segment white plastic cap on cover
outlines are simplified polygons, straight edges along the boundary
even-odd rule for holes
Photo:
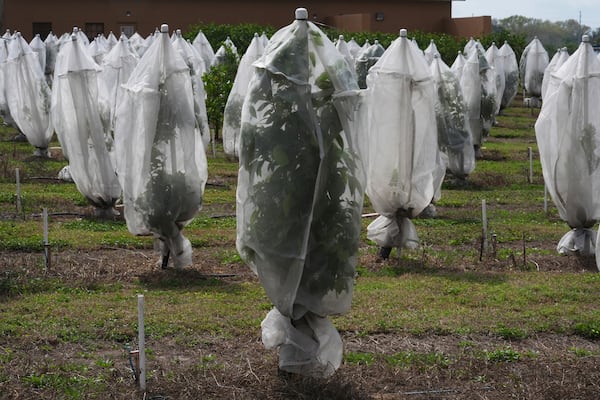
[[[295,19],[298,20],[307,20],[308,18],[308,12],[306,8],[297,8],[295,11]]]
[[[403,38],[407,37],[407,30],[403,28],[404,29],[401,29],[399,34],[400,36],[401,37],[405,37]]]
[[[162,24],[160,28],[160,32],[163,33],[168,33],[169,31],[169,29],[168,24]]]

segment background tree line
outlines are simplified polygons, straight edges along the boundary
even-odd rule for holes
[[[596,46],[600,46],[600,27],[593,29],[587,25],[583,25],[573,19],[555,22],[517,15],[506,18],[492,21],[492,26],[494,34],[505,32],[524,37],[527,43],[537,36],[548,52],[551,57],[556,50],[562,47],[566,47],[571,55],[576,50],[580,43],[583,35],[586,34],[592,38],[591,43]]]
[[[235,77],[238,63],[256,33],[260,34],[264,33],[270,38],[279,28],[272,26],[246,23],[237,25],[227,24],[209,24],[201,23],[189,27],[184,36],[191,41],[195,38],[200,29],[204,34],[216,52],[228,36],[237,48],[237,56],[228,50],[225,62],[212,68],[204,77],[205,88],[207,93],[206,105],[209,121],[217,139],[222,125],[224,108]],[[572,53],[578,48],[583,33],[591,36],[593,44],[600,46],[600,27],[595,30],[572,19],[565,21],[553,22],[515,15],[504,19],[492,20],[492,34],[477,38],[486,49],[494,42],[499,48],[505,41],[510,44],[519,60],[525,46],[536,36],[539,38],[551,57],[558,48],[565,47]],[[409,31],[409,37],[414,38],[421,49],[425,49],[429,44],[433,40],[444,61],[449,65],[453,63],[459,51],[463,50],[469,38],[462,38],[440,33],[413,31]],[[347,32],[326,26],[319,27],[334,41],[342,34],[347,42],[352,39],[362,46],[367,40],[372,44],[377,40],[385,49],[398,37],[398,33],[364,32]]]

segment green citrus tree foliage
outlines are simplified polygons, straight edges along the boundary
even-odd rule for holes
[[[226,103],[234,82],[237,70],[238,62],[238,57],[233,52],[231,48],[226,45],[226,55],[223,62],[217,64],[211,67],[209,72],[205,73],[202,78],[204,83],[206,95],[206,107],[208,120],[211,127],[214,131],[214,140],[218,140],[220,131],[223,123],[223,116]]]

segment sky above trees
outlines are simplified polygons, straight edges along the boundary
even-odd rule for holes
[[[511,16],[518,15],[524,16],[530,18],[553,21],[553,22],[571,20],[580,21],[582,25],[586,25],[594,30],[600,29],[600,4],[598,0],[526,0],[504,0],[500,1],[494,0],[465,0],[463,1],[452,1],[452,17],[469,17],[474,16],[489,15],[494,19],[503,19]]]

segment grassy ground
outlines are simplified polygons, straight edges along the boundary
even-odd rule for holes
[[[209,156],[209,178],[202,211],[184,231],[194,246],[194,266],[180,270],[159,268],[150,238],[130,235],[123,220],[99,220],[91,217],[91,209],[74,185],[54,180],[65,161],[60,158],[41,160],[34,158],[29,144],[12,142],[15,131],[5,127],[0,133],[0,399],[144,398],[132,375],[128,350],[137,348],[137,293],[145,294],[148,380],[146,399],[530,399],[598,399],[600,376],[600,279],[593,259],[557,256],[555,247],[568,228],[551,204],[544,210],[544,188],[533,127],[537,112],[519,106],[517,102],[500,116],[466,185],[446,177],[436,219],[414,220],[422,242],[421,249],[392,254],[391,260],[380,262],[376,247],[363,238],[352,310],[333,319],[346,345],[343,365],[331,379],[315,380],[278,372],[276,352],[265,350],[260,341],[260,322],[272,306],[254,275],[244,266],[235,250],[235,196],[237,165],[218,152],[216,157]],[[51,264],[46,267],[42,237],[41,208],[48,208]],[[487,252],[481,249],[481,200],[486,200],[490,232]],[[16,209],[15,167],[20,170],[22,211]],[[529,182],[529,147],[534,153],[533,182]],[[372,219],[364,217],[364,232]],[[373,212],[367,200],[364,213]]]

